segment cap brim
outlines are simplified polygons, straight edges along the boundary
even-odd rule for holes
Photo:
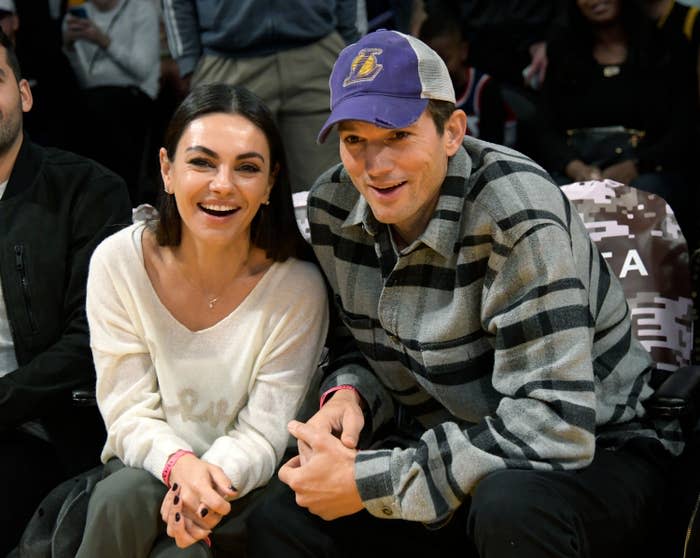
[[[345,120],[357,120],[367,122],[383,128],[404,128],[414,123],[427,107],[428,99],[405,98],[374,94],[365,94],[347,98],[339,102],[334,109],[319,133],[317,139],[318,143],[323,143],[334,125]]]

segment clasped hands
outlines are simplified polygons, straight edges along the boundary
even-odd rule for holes
[[[167,534],[174,539],[178,547],[185,548],[201,540],[207,540],[212,530],[231,509],[230,500],[234,499],[237,495],[228,477],[221,468],[188,454],[179,458],[173,467],[170,476],[171,487],[166,494],[161,505],[161,517],[167,525]]]
[[[279,478],[295,492],[297,504],[326,520],[330,520],[355,513],[364,508],[355,482],[354,465],[358,441],[364,422],[359,394],[351,390],[343,390],[335,393],[316,414],[306,422],[290,421],[288,428],[290,434],[296,438],[299,452],[281,467],[278,474]]]
[[[613,164],[602,170],[595,166],[585,164],[583,161],[576,159],[567,164],[565,171],[569,178],[575,181],[580,182],[592,180],[611,179],[621,183],[629,185],[639,175],[637,167],[635,162],[631,160],[626,160]]]

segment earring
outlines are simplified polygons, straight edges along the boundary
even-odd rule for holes
[[[270,200],[269,199],[264,202],[262,203],[267,206],[270,204]]]

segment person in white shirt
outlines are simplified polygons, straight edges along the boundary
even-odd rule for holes
[[[133,206],[140,204],[143,196],[142,174],[143,154],[159,87],[160,65],[160,48],[159,15],[153,0],[90,0],[78,7],[69,9],[63,21],[63,49],[81,88],[80,101],[74,115],[74,121],[77,128],[75,149],[105,165],[127,181]]]
[[[296,224],[280,135],[265,104],[247,89],[221,84],[206,84],[194,88],[173,116],[159,154],[164,190],[157,220],[131,225],[97,247],[88,276],[87,312],[97,376],[96,397],[109,434],[101,458],[111,474],[97,484],[89,502],[85,531],[77,557],[86,557],[207,556],[236,552],[243,543],[242,520],[259,492],[276,471],[288,443],[287,423],[298,411],[320,361],[329,324],[325,282]]]

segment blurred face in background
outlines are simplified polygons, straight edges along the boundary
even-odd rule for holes
[[[0,27],[2,30],[8,37],[14,45],[16,42],[16,34],[19,27],[19,20],[18,16],[14,13],[2,10],[0,10]]]
[[[577,5],[583,16],[592,23],[598,25],[603,25],[615,22],[619,19],[621,11],[621,4],[622,0],[577,0]]]
[[[459,32],[448,30],[444,34],[433,37],[429,42],[429,46],[438,53],[445,63],[447,68],[457,96],[461,93],[466,86],[466,71],[469,48],[468,42],[462,38]]]

